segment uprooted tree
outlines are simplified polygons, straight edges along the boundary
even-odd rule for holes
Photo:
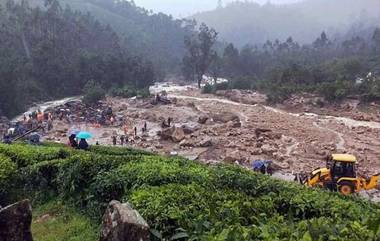
[[[199,87],[200,87],[203,76],[206,72],[215,58],[216,54],[214,50],[213,51],[213,46],[216,42],[218,33],[212,28],[210,28],[204,24],[200,25],[199,32],[190,36],[185,37],[185,45],[187,52],[183,59],[183,74],[186,79],[190,81],[197,81]]]

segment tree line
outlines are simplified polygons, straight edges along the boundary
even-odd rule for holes
[[[89,14],[85,14],[73,10],[69,7],[63,8],[57,0],[46,0],[44,7],[30,7],[27,0],[23,0],[17,3],[12,0],[8,0],[5,5],[0,5],[0,110],[2,114],[11,117],[25,109],[27,105],[40,100],[83,94],[85,90],[91,90],[104,91],[127,86],[131,88],[142,89],[150,85],[155,79],[155,73],[152,63],[130,53],[125,48],[121,38],[110,26],[102,24]]]
[[[267,93],[271,101],[278,102],[290,97],[293,93],[308,92],[318,93],[330,101],[338,101],[350,95],[359,95],[363,100],[370,101],[380,100],[380,74],[380,28],[376,28],[371,34],[367,34],[370,38],[355,36],[342,41],[332,40],[324,32],[311,44],[301,45],[290,37],[285,41],[268,41],[262,46],[247,45],[240,49],[236,48],[233,44],[226,44],[222,49],[218,44],[215,30],[202,26],[193,41],[185,40],[187,48],[187,53],[183,60],[183,75],[190,81],[194,80],[194,75],[199,69],[203,70],[198,76],[205,74],[217,78],[222,77],[231,80],[229,85],[224,84],[214,86],[214,90],[220,88],[256,89]],[[206,50],[207,54],[202,54],[202,50]],[[203,40],[201,36],[207,36]],[[199,64],[202,68],[197,67]],[[213,46],[209,46],[211,42]]]

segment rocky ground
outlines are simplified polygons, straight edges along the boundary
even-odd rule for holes
[[[191,86],[177,86],[161,84],[151,88],[152,93],[166,92],[170,103],[155,103],[154,99],[131,99],[109,98],[96,108],[88,110],[79,102],[69,107],[71,115],[70,120],[55,121],[53,130],[46,134],[46,139],[61,142],[67,142],[67,132],[73,128],[90,131],[94,134],[91,145],[97,141],[101,144],[108,145],[112,143],[111,135],[123,135],[122,125],[126,122],[129,128],[129,138],[134,140],[129,146],[140,148],[163,154],[180,155],[193,160],[197,159],[208,163],[219,162],[237,163],[249,167],[251,162],[258,159],[272,160],[276,168],[283,173],[307,172],[324,165],[324,157],[331,152],[345,152],[355,154],[359,160],[359,172],[366,177],[380,172],[380,125],[376,111],[369,112],[362,112],[356,105],[350,105],[351,109],[326,107],[318,108],[310,100],[296,99],[281,106],[272,107],[266,105],[266,96],[254,92],[233,90],[219,92],[215,95],[201,94],[199,90]],[[110,106],[117,119],[113,124],[108,123],[99,127],[95,126],[90,117]],[[169,128],[162,128],[162,123],[169,117],[173,118],[173,125]],[[148,129],[144,134],[141,129],[146,121]],[[137,127],[137,137],[133,138],[133,127]],[[372,107],[375,111],[377,106]],[[55,108],[64,108],[60,106]]]

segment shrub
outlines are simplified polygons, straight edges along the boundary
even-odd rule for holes
[[[252,79],[251,79],[247,77],[240,77],[236,79],[235,78],[232,82],[231,80],[230,88],[235,89],[248,90],[253,88],[253,83]]]
[[[226,90],[229,89],[229,82],[223,82],[219,83],[216,83],[214,86],[214,91],[222,90]]]
[[[106,93],[102,88],[101,86],[97,85],[91,85],[93,86],[86,87],[83,99],[83,102],[87,105],[91,105],[95,104],[99,101],[104,98]]]
[[[17,172],[17,167],[15,163],[8,157],[7,157],[0,153],[0,204],[4,204],[6,196],[8,192],[9,192],[14,181],[14,178]]]
[[[58,146],[0,145],[0,198],[6,197],[11,202],[19,199],[10,200],[8,190],[19,191],[19,197],[25,198],[26,195],[34,201],[46,200],[58,195],[66,202],[79,208],[91,217],[99,220],[108,202],[113,199],[129,200],[153,228],[152,233],[163,239],[180,240],[334,240],[379,240],[380,206],[355,197],[344,197],[337,193],[303,187],[295,183],[284,182],[234,166],[225,165],[209,166],[179,158],[162,157],[142,151],[118,148],[93,147],[87,152],[72,150]]]
[[[149,88],[145,88],[143,89],[137,90],[136,95],[141,98],[147,98],[151,95],[150,94]]]
[[[133,97],[137,95],[137,90],[136,92],[135,88],[129,86],[125,86],[123,87],[119,87],[121,88],[115,87],[110,90],[110,94],[113,96],[121,97],[125,98],[129,98]]]
[[[207,94],[214,93],[214,90],[213,85],[212,85],[208,83],[206,83],[204,87],[202,89],[202,93]]]

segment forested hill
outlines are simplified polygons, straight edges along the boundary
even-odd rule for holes
[[[123,88],[127,86],[138,89],[144,88],[150,85],[155,79],[154,69],[149,61],[136,57],[124,48],[121,37],[108,26],[100,24],[96,19],[89,14],[84,14],[61,6],[57,0],[46,1],[44,8],[36,8],[29,6],[28,1],[23,1],[19,4],[9,0],[0,10],[0,115],[11,117],[23,110],[26,106],[34,101],[80,94],[87,92],[100,96],[102,91],[114,88]]]
[[[154,13],[143,8],[137,6],[133,1],[123,0],[116,1],[112,0],[58,0],[63,7],[67,5],[74,10],[78,10],[84,13],[88,12],[103,24],[109,24],[120,36],[122,46],[127,49],[130,54],[138,56],[144,56],[148,59],[153,62],[156,67],[156,71],[159,74],[179,72],[180,68],[179,64],[184,54],[184,37],[192,31],[194,26],[193,21],[174,19],[170,16],[160,13]],[[36,6],[44,6],[45,0],[29,0],[30,4]],[[23,0],[15,0],[20,2]]]
[[[247,1],[230,3],[223,7],[219,7],[214,10],[197,14],[193,16],[198,22],[203,22],[219,31],[221,38],[236,45],[241,46],[248,43],[253,44],[263,44],[265,41],[279,39],[281,42],[290,36],[302,43],[310,43],[319,36],[322,31],[324,31],[333,38],[344,38],[348,36],[341,36],[348,32],[353,36],[357,35],[357,32],[367,28],[373,29],[373,25],[378,24],[380,17],[380,1],[376,0],[306,0],[302,2],[286,5],[277,5],[269,4],[261,5]]]

